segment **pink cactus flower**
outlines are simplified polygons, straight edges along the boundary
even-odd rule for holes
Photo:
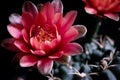
[[[82,47],[78,43],[72,42],[70,42],[81,37],[85,35],[86,34],[86,30],[85,26],[81,25],[76,25],[72,26],[76,17],[77,13],[76,11],[72,11],[68,12],[63,18],[63,5],[61,1],[59,0],[53,0],[50,4],[50,2],[45,3],[40,10],[39,12],[37,8],[32,2],[28,1],[26,1],[23,5],[22,12],[22,16],[19,16],[21,15],[15,13],[11,15],[10,15],[9,19],[10,23],[7,27],[8,31],[13,38],[5,39],[2,44],[2,46],[14,51],[16,51],[19,53],[15,56],[19,58],[21,68],[22,67],[26,67],[37,66],[37,67],[41,74],[49,74],[51,71],[53,66],[53,62],[56,61],[62,63],[64,63],[68,61],[69,56],[78,55],[83,51]]]
[[[119,15],[118,14],[120,11],[120,0],[82,0],[84,1],[86,6],[85,7],[85,11],[90,14],[94,14],[100,17],[107,17],[116,21],[120,20],[119,19]]]

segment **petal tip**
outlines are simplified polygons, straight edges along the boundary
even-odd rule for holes
[[[30,1],[25,1],[22,8],[22,12],[30,12],[34,17],[38,12],[38,10],[35,4]]]
[[[63,13],[63,4],[61,0],[53,0],[51,4],[52,4],[56,13],[58,13],[56,12],[60,13],[58,12]]]

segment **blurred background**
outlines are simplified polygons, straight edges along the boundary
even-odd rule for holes
[[[40,74],[38,74],[37,70],[33,71],[28,71],[27,68],[20,68],[13,63],[12,60],[15,54],[15,53],[5,49],[0,46],[0,80],[24,80],[20,78],[17,77],[24,77],[25,79],[26,80],[40,80],[47,79],[42,76],[42,79]],[[71,10],[77,10],[78,12],[78,14],[76,20],[74,24],[79,24],[84,25],[86,26],[88,31],[85,37],[82,38],[75,41],[83,45],[90,40],[92,34],[93,34],[95,27],[96,23],[96,19],[95,17],[91,15],[86,13],[84,9],[84,5],[82,1],[83,0],[62,0],[64,8],[64,14]],[[15,13],[21,14],[22,8],[22,4],[27,0],[0,0],[0,43],[3,39],[11,37],[8,32],[7,30],[7,26],[9,23],[9,22],[8,18],[10,14]],[[120,25],[120,21],[117,22],[110,19],[105,19],[103,22],[102,26],[100,28],[99,34],[106,35],[110,36],[114,41],[115,39],[115,47],[116,45],[119,49],[120,39],[120,29],[119,31]],[[36,4],[36,5],[40,3],[44,3],[48,1],[52,2],[51,1],[53,0],[29,0]]]

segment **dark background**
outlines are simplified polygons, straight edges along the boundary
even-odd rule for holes
[[[78,12],[78,14],[76,20],[74,24],[81,24],[86,26],[88,31],[85,37],[77,40],[77,42],[83,45],[89,40],[91,36],[94,31],[96,23],[96,18],[94,16],[87,14],[84,10],[84,5],[82,1],[83,0],[62,0],[64,7],[64,14],[69,11],[72,10],[77,10]],[[12,62],[12,59],[15,54],[16,53],[7,50],[1,47],[0,48],[0,80],[17,80],[16,77],[17,76],[19,76],[26,77],[22,74],[25,74],[26,76],[26,68],[19,68],[15,66]],[[27,0],[0,0],[0,43],[3,39],[11,37],[8,32],[6,27],[9,23],[9,22],[8,18],[10,14],[15,13],[21,14],[22,4]],[[99,34],[111,36],[110,37],[115,40],[116,44],[116,45],[119,49],[120,37],[120,33],[119,29],[120,25],[120,21],[117,22],[110,19],[106,19],[102,21],[104,22],[103,23],[100,29]],[[35,72],[28,73],[30,74],[27,74],[28,78],[27,76],[26,80],[38,80],[35,78],[39,78],[37,79],[39,80],[41,79],[37,76],[40,75],[35,73]],[[51,0],[29,0],[31,1],[37,5],[39,3],[44,3],[48,1],[53,1]],[[31,76],[32,74],[32,77],[29,76]]]

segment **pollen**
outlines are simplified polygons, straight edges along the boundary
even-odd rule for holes
[[[48,41],[52,41],[55,37],[53,33],[49,30],[45,29],[47,28],[43,28],[40,26],[39,25],[37,29],[39,29],[36,31],[40,31],[35,33],[37,33],[36,36],[37,40],[41,43],[42,42]]]

